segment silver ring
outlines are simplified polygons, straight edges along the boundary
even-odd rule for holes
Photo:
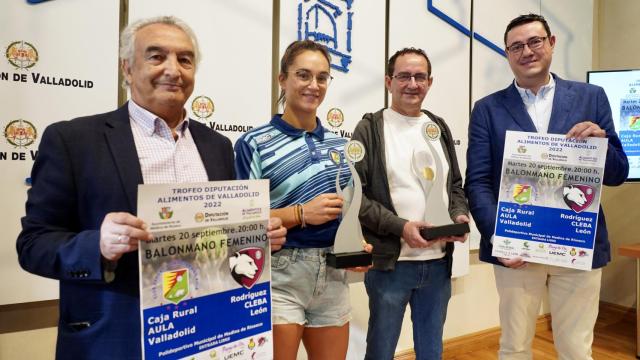
[[[124,235],[120,234],[119,236],[118,234],[117,241],[119,243],[123,243]]]

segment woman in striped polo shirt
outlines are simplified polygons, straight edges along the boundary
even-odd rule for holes
[[[281,59],[279,79],[281,90],[279,102],[284,103],[284,112],[273,116],[268,124],[253,129],[242,136],[235,145],[237,174],[240,179],[270,179],[271,215],[280,218],[288,229],[287,240],[282,250],[272,254],[272,309],[274,341],[274,358],[279,359],[295,359],[301,339],[311,359],[344,359],[347,351],[351,313],[348,288],[345,271],[326,266],[326,255],[333,245],[344,200],[337,194],[335,182],[340,166],[343,174],[349,173],[343,159],[343,147],[347,140],[324,128],[315,114],[324,98],[332,77],[330,73],[330,56],[325,46],[306,40],[291,43]],[[341,188],[346,185],[350,178],[341,175]]]

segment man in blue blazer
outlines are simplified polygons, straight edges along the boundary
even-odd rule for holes
[[[137,186],[143,183],[189,182],[234,179],[234,161],[231,143],[226,137],[187,117],[184,105],[193,91],[195,70],[199,54],[195,35],[185,23],[173,17],[157,17],[132,23],[122,32],[120,55],[125,80],[131,91],[131,101],[115,111],[53,124],[44,132],[32,172],[33,186],[29,191],[22,231],[16,241],[20,265],[29,272],[60,281],[60,313],[56,357],[60,359],[140,359],[141,351],[138,263],[137,256],[138,241],[149,241],[152,237],[143,221],[136,216]],[[272,249],[277,249],[284,241],[285,230],[277,219],[270,222]]]
[[[595,86],[561,79],[550,71],[553,50],[556,42],[545,19],[537,14],[521,15],[509,23],[504,38],[509,64],[516,80],[507,88],[483,98],[475,104],[470,120],[465,191],[468,197],[471,211],[481,235],[480,259],[493,264],[500,301],[500,320],[502,331],[499,354],[501,359],[532,359],[531,346],[535,330],[536,319],[544,292],[548,290],[555,346],[560,359],[590,359],[593,330],[598,311],[601,269],[610,259],[610,249],[604,215],[600,207],[591,272],[524,262],[522,258],[496,258],[491,255],[496,218],[496,209],[499,193],[506,130],[561,134],[570,138],[583,139],[591,136],[609,138],[603,183],[613,187],[624,182],[628,173],[628,162],[614,128],[610,107],[603,89]]]

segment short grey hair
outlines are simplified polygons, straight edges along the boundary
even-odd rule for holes
[[[194,32],[186,22],[174,16],[157,16],[138,20],[128,25],[122,32],[120,36],[120,43],[119,56],[121,62],[126,61],[130,64],[133,64],[134,60],[135,45],[136,35],[139,30],[147,26],[155,24],[164,24],[177,27],[183,31],[190,39],[194,49],[194,52],[196,68],[201,58],[201,55],[197,38]],[[123,82],[123,86],[127,88],[126,78]]]

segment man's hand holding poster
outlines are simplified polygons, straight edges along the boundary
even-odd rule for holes
[[[270,285],[270,254],[267,230],[269,215],[269,189],[267,180],[251,180],[182,184],[140,185],[138,193],[138,216],[146,222],[155,239],[149,242],[140,242],[139,253],[141,311],[143,352],[146,359],[171,358],[222,359],[232,354],[239,359],[269,359],[273,358],[271,330]]]

